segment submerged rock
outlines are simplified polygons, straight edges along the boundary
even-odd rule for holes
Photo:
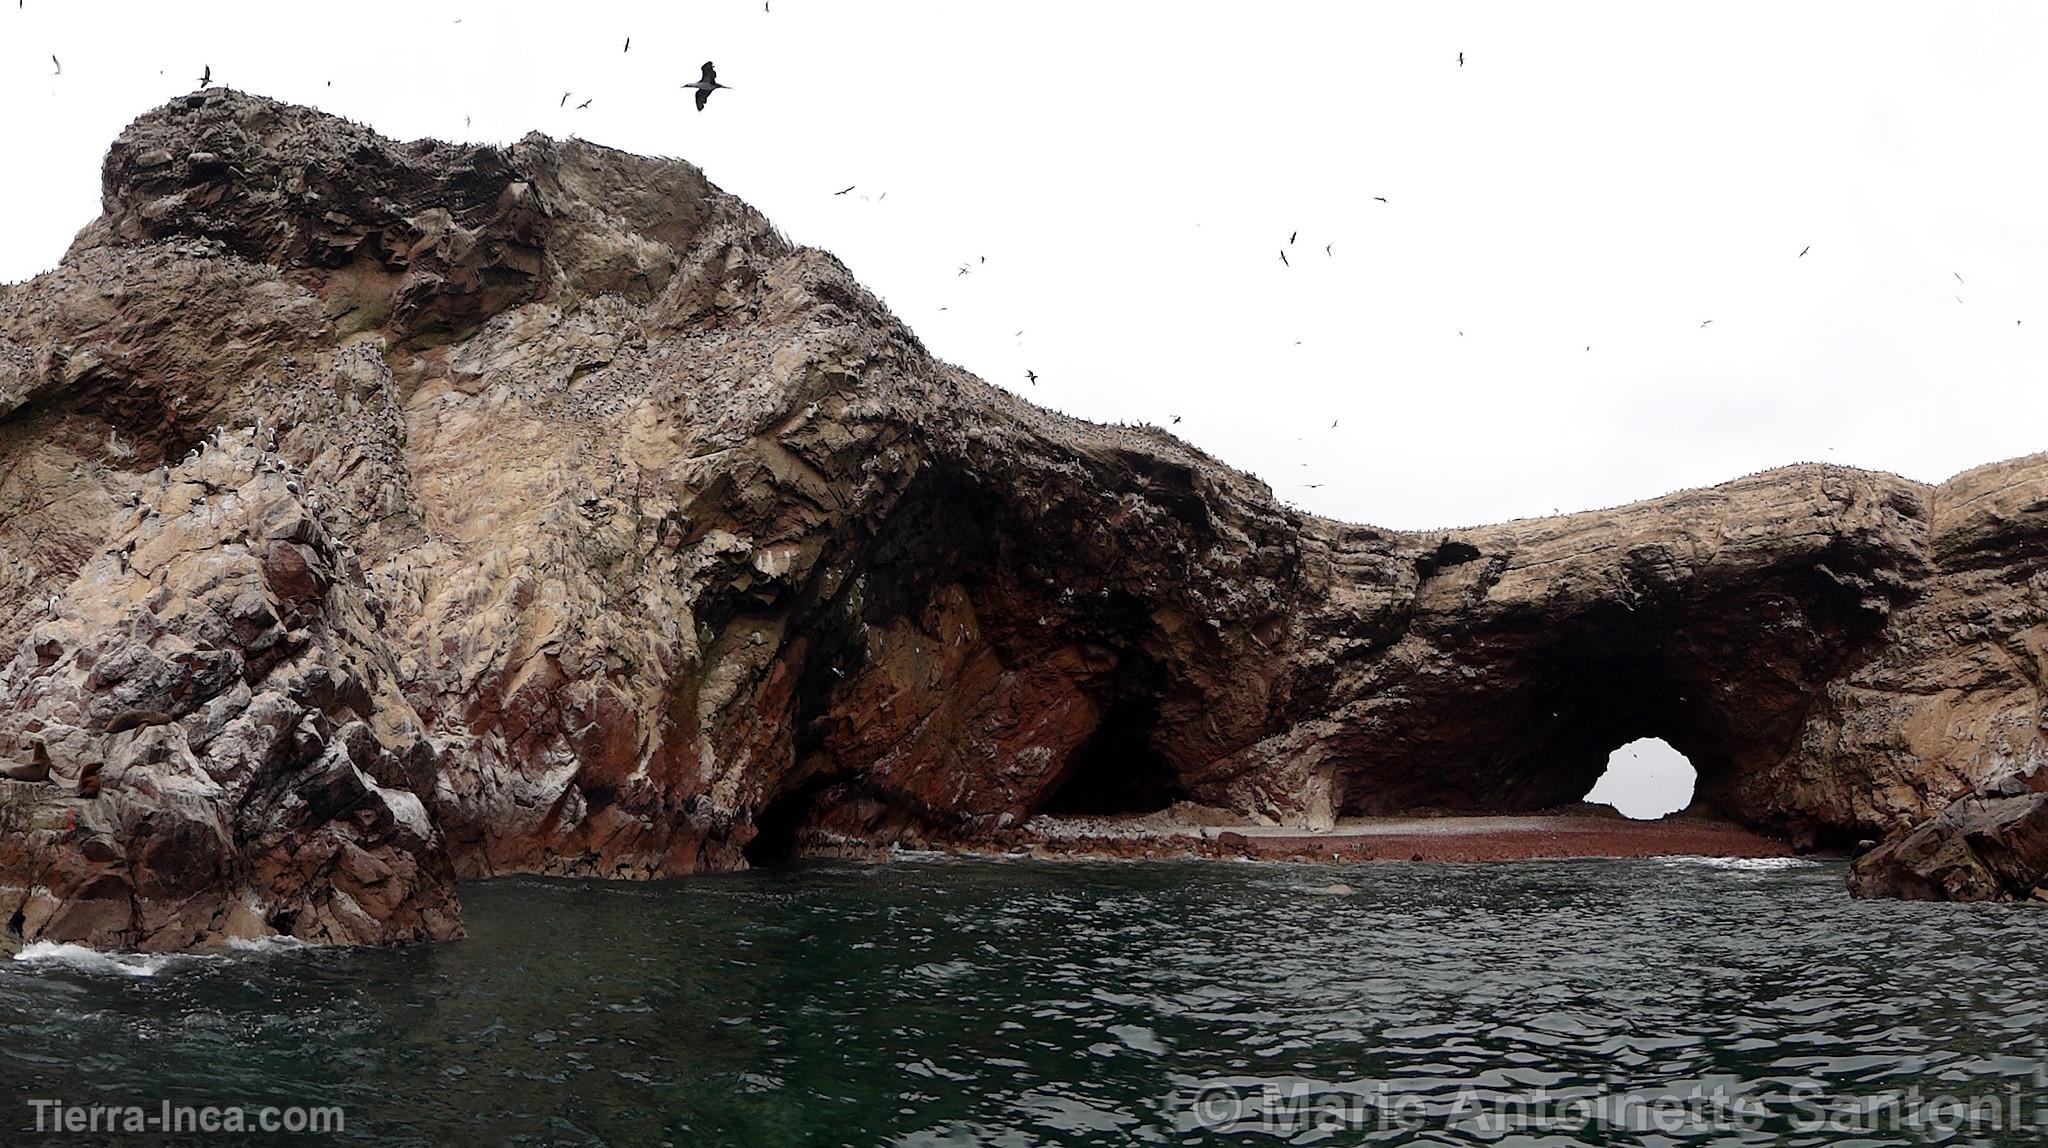
[[[740,866],[800,849],[990,839],[1041,814],[1129,814],[1191,802],[1238,821],[1317,830],[1345,814],[1527,811],[1579,800],[1621,743],[1658,735],[1689,757],[1706,807],[1802,845],[1833,846],[1906,828],[2039,762],[2048,459],[2002,462],[1934,487],[1840,466],[1801,465],[1607,511],[1457,530],[1400,532],[1317,519],[1156,427],[1104,427],[1046,412],[939,361],[829,254],[797,247],[690,165],[534,136],[505,147],[393,141],[319,112],[214,88],[137,119],[108,152],[103,212],[50,274],[0,289],[0,738],[26,835],[11,837],[0,903],[22,937],[170,947],[273,931],[340,943],[438,937],[458,929],[451,877],[531,871],[634,878]]]

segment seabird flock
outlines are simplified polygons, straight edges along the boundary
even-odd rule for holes
[[[713,91],[731,89],[718,80],[714,61],[702,63],[699,79],[679,87],[694,91],[695,108],[703,112]],[[1286,269],[1294,268],[1286,249],[1296,244],[1300,234],[1299,230],[1293,230],[1278,251],[1278,259]],[[196,83],[201,90],[214,86],[211,65],[205,65]],[[63,76],[62,62],[54,52],[49,55],[53,68],[52,78]],[[566,108],[573,91],[564,91],[558,101],[558,108]],[[1035,387],[1039,377],[1035,370],[1026,370],[1026,382]],[[857,185],[849,185],[830,194],[843,197],[854,191]],[[585,110],[592,106],[593,98],[586,98],[575,106],[575,110]],[[1803,260],[1814,248],[1807,244],[1794,257]],[[1465,53],[1461,51],[1455,57],[1456,66],[1462,69],[1466,63]],[[1325,243],[1324,250],[1326,257],[1334,258],[1334,243]],[[623,40],[622,53],[629,53],[632,46],[631,35]],[[958,268],[956,278],[970,274],[970,266],[964,264]],[[1699,329],[1709,328],[1715,321],[1710,318],[1699,322]],[[1371,196],[1372,200],[1384,205],[1390,203],[1386,196]],[[1959,285],[1967,285],[1959,272],[1952,272]],[[1172,415],[1171,424],[1179,424],[1182,420],[1181,415]],[[877,203],[886,198],[887,191],[871,200]],[[1322,483],[1304,484],[1311,489],[1320,488]],[[470,116],[464,115],[465,129],[470,125]],[[25,7],[25,0],[18,0],[17,9]],[[769,12],[769,5],[764,1],[763,12]],[[1334,419],[1329,426],[1334,430],[1338,424]],[[978,262],[986,264],[986,256],[981,256]],[[1954,296],[1959,304],[1964,302],[1960,296]],[[463,21],[458,17],[453,23],[459,24]],[[1462,337],[1466,332],[1459,330],[1457,334]],[[870,196],[862,195],[862,200],[869,200]],[[2015,319],[2015,326],[2023,321]],[[1591,352],[1590,344],[1584,350]]]

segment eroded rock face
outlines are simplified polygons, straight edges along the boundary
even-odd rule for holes
[[[183,464],[136,477],[137,490],[107,525],[107,542],[45,606],[0,677],[0,743],[26,751],[0,796],[11,888],[0,899],[18,938],[162,950],[285,934],[316,942],[365,943],[459,936],[453,867],[423,796],[433,793],[432,751],[402,695],[376,610],[353,586],[361,577],[276,459],[243,436],[228,435]]]
[[[2011,796],[1966,798],[1950,804],[1941,814],[1890,839],[1858,858],[1848,878],[1851,892],[1864,897],[1899,897],[1921,900],[2048,900],[2048,792]]]
[[[445,872],[652,876],[742,865],[812,842],[979,838],[1051,810],[1102,814],[1192,800],[1238,817],[1314,826],[1342,813],[1531,810],[1583,797],[1615,746],[1660,735],[1694,760],[1706,805],[1802,844],[1840,844],[1897,831],[2039,771],[2048,459],[2002,463],[1934,487],[1844,467],[1800,466],[1613,510],[1464,530],[1405,533],[1319,520],[1156,428],[1108,428],[1049,414],[938,361],[828,254],[796,247],[690,166],[532,136],[508,148],[394,142],[318,113],[218,89],[178,100],[132,124],[108,155],[105,208],[55,272],[0,291],[0,649],[18,650],[0,696],[0,754],[28,768],[34,740],[106,759],[101,801],[197,771],[222,790],[189,799],[210,849],[271,926],[342,941],[440,935],[454,926]],[[283,755],[292,768],[245,778],[176,702],[171,722],[117,731],[90,666],[139,642],[164,688],[242,713],[274,694],[325,726]],[[183,505],[192,469],[253,458],[203,489],[212,534],[162,541],[149,591],[117,562],[141,530],[132,505]],[[295,654],[201,620],[235,609],[256,578]],[[338,746],[368,782],[314,808],[306,776]],[[344,840],[378,866],[334,862],[287,869],[302,842]],[[271,546],[283,505],[324,542]],[[238,547],[236,581],[204,584],[205,564]],[[426,831],[399,815],[400,794],[420,798]],[[232,826],[246,808],[262,814],[252,838]],[[361,927],[334,891],[390,930]],[[147,834],[110,834],[129,857]]]

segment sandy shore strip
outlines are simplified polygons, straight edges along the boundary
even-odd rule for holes
[[[1209,857],[1307,861],[1405,860],[1410,861],[1503,861],[1542,859],[1695,856],[1746,858],[1793,856],[1790,845],[1720,818],[1687,813],[1652,821],[1629,820],[1612,813],[1574,810],[1539,814],[1341,819],[1334,828],[1319,831],[1268,825],[1196,824],[1166,816],[1039,818],[997,842],[941,844],[937,847],[982,852],[993,846],[1043,857]]]

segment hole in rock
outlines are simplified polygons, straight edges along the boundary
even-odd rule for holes
[[[742,855],[749,865],[756,867],[788,861],[796,854],[803,832],[813,817],[818,788],[814,786],[805,786],[772,800],[754,816],[755,836],[742,847]]]
[[[1114,705],[1097,730],[1080,749],[1042,811],[1054,815],[1118,815],[1150,813],[1165,809],[1186,796],[1172,767],[1149,744],[1157,718],[1157,701],[1124,701]]]
[[[1610,804],[1630,819],[1654,820],[1682,810],[1692,802],[1697,780],[1696,770],[1684,755],[1660,738],[1643,738],[1621,746],[1610,755],[1606,769],[1584,799],[1588,802]]]

